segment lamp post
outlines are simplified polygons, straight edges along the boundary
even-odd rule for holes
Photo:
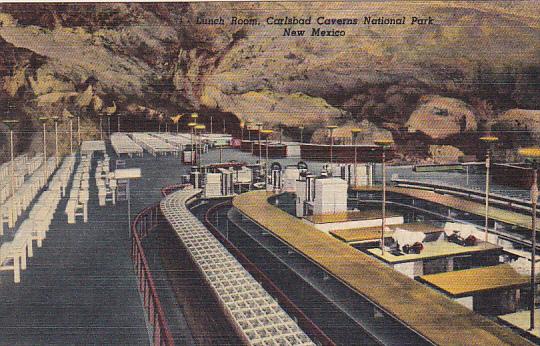
[[[39,121],[42,123],[43,135],[43,152],[44,162],[43,160],[44,166],[44,179],[46,179],[47,174],[48,170],[47,155],[47,151],[46,132],[46,125],[49,119],[48,117],[39,117]]]
[[[223,127],[223,134],[227,133],[226,132],[226,123],[224,118],[222,119]]]
[[[385,150],[393,144],[393,140],[380,139],[382,140],[375,140],[374,143],[381,148],[382,154],[382,190],[383,194],[382,209],[382,223],[380,244],[381,248],[381,253],[384,257],[384,234],[386,223],[385,217],[386,215],[386,172],[385,161],[386,157]]]
[[[487,148],[486,149],[486,158],[485,162],[486,172],[485,195],[485,237],[484,241],[487,242],[488,240],[488,235],[489,205],[490,183],[490,173],[492,144],[498,141],[498,138],[494,136],[484,136],[479,139],[486,144]]]
[[[269,168],[269,138],[270,136],[273,132],[273,130],[268,129],[266,130],[262,130],[262,133],[266,135],[266,154],[265,173],[265,188],[267,187],[268,179],[269,173],[270,175]]]
[[[59,164],[59,160],[58,141],[58,125],[59,117],[57,116],[53,116],[52,119],[54,123],[55,131],[55,164],[57,168]]]
[[[78,146],[82,145],[81,144],[81,134],[80,121],[80,117],[81,116],[77,115],[77,128],[78,142]]]
[[[117,132],[121,133],[120,132],[120,127],[121,129],[120,124],[120,113],[117,113]]]
[[[530,190],[530,194],[532,209],[532,223],[531,221],[532,237],[531,262],[531,272],[530,287],[531,291],[530,306],[530,330],[535,330],[535,312],[536,290],[535,264],[536,260],[536,220],[538,196],[538,170],[540,167],[540,148],[523,148],[518,150],[519,155],[523,156],[530,165],[533,172],[533,181]]]
[[[11,210],[9,211],[9,215],[8,222],[10,227],[13,227],[14,222],[15,204],[15,199],[13,198],[15,194],[15,190],[16,180],[15,181],[14,145],[13,133],[14,128],[19,121],[14,119],[7,119],[2,122],[8,127],[10,134],[10,155],[11,163],[10,167],[11,183]],[[3,227],[0,226],[0,235],[4,234],[3,233]]]
[[[102,122],[103,114],[101,114],[99,115],[100,123],[100,140],[103,140],[103,129]]]
[[[338,127],[334,125],[329,125],[325,127],[329,130],[330,136],[330,142],[331,140],[330,147],[330,175],[333,175],[333,146],[334,142],[333,135],[333,131]]]
[[[259,164],[261,164],[262,158],[261,138],[262,123],[256,123],[256,125],[258,129],[258,138],[259,156]]]
[[[73,120],[74,116],[72,114],[68,114],[67,117],[69,119],[70,133],[70,155],[73,155]]]
[[[176,133],[179,133],[179,124],[180,120],[183,115],[179,114],[178,116],[177,114],[176,125]]]
[[[190,142],[191,150],[190,149],[191,156],[191,163],[193,166],[194,160],[194,133],[195,129],[194,129],[197,124],[194,122],[190,122],[189,124],[188,122],[188,127],[192,128],[191,129],[191,144]]]
[[[107,114],[108,130],[108,136],[110,139],[111,131],[111,124],[110,122],[112,114]]]
[[[357,163],[358,165],[357,158],[357,138],[359,133],[363,132],[363,130],[359,128],[354,128],[352,129],[351,130],[353,143],[354,149],[354,185],[356,188],[357,184]]]
[[[213,116],[210,116],[210,133],[213,134]]]
[[[300,134],[300,143],[303,143],[303,136],[304,126],[299,126]]]
[[[252,122],[248,121],[245,122],[245,123],[247,131],[248,131],[248,141],[251,141],[251,134],[249,126]]]
[[[197,162],[199,173],[201,172],[201,168],[202,150],[202,139],[201,135],[203,130],[205,130],[206,126],[202,124],[200,124],[195,126],[195,130],[197,131],[198,130],[199,131],[198,138],[198,149],[199,153],[198,157]]]

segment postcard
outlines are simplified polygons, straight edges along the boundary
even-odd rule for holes
[[[0,2],[0,345],[520,345],[540,343],[537,238],[538,171],[540,167],[540,7],[536,1],[364,1],[58,2]]]

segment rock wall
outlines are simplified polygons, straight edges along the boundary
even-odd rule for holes
[[[34,141],[30,136],[38,130],[36,118],[41,115],[63,115],[65,110],[82,117],[89,137],[97,135],[98,118],[114,106],[114,116],[120,115],[130,130],[151,128],[152,121],[183,113],[200,112],[201,120],[208,125],[210,117],[228,119],[229,130],[237,133],[240,120],[262,122],[267,126],[285,126],[285,133],[294,139],[296,126],[305,125],[308,137],[319,138],[321,125],[335,124],[341,127],[368,126],[369,131],[393,136],[407,160],[423,160],[430,156],[428,145],[453,145],[467,153],[475,146],[462,140],[474,141],[477,131],[489,130],[491,126],[515,126],[503,114],[510,109],[535,109],[539,103],[540,9],[534,1],[515,2],[454,2],[413,3],[389,2],[357,3],[194,3],[126,4],[1,4],[0,10],[0,117],[23,119],[18,129],[28,135],[20,136],[19,151],[32,150]],[[420,28],[411,25],[393,26],[360,25],[347,27],[347,36],[340,38],[294,38],[283,36],[284,27],[277,25],[230,25],[231,16],[258,18],[263,23],[267,17],[316,17],[322,15],[331,18],[381,16],[434,16],[439,24]],[[194,25],[196,17],[225,17],[225,25]],[[533,143],[539,139],[534,126],[524,134]],[[182,128],[188,122],[185,116],[179,121]],[[538,114],[526,113],[525,118]]]

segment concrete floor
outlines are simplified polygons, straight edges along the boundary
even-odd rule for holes
[[[89,223],[68,224],[64,211],[67,199],[63,197],[42,247],[34,249],[34,257],[29,259],[27,270],[23,271],[21,283],[14,284],[12,271],[0,273],[0,345],[75,344],[126,345],[149,345],[149,338],[136,279],[129,253],[130,249],[127,215],[127,202],[120,202],[115,206],[99,207],[97,201],[97,190],[92,177],[90,184]],[[181,167],[178,159],[170,157],[155,158],[150,155],[143,158],[127,159],[127,167],[142,167],[143,178],[131,184],[132,217],[144,207],[159,201],[161,197],[159,189],[163,186],[179,182],[180,175],[188,168]],[[165,285],[157,283],[160,289]]]

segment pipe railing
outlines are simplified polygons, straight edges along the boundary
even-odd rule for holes
[[[163,219],[160,208],[158,203],[142,210],[135,218],[131,226],[131,255],[138,280],[138,287],[143,299],[143,305],[148,315],[148,320],[152,328],[152,339],[153,345],[158,346],[164,345],[169,346],[174,345],[174,341],[166,320],[164,312],[160,302],[157,290],[153,280],[150,268],[147,261],[141,241],[145,237],[161,223]]]

